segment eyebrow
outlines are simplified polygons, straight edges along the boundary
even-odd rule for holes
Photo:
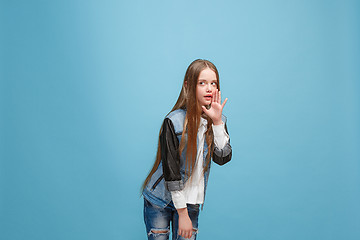
[[[197,81],[208,81],[205,79],[200,79]],[[215,80],[209,80],[212,81],[216,81],[217,82],[216,78]]]

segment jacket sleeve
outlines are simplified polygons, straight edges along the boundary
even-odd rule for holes
[[[179,149],[179,141],[176,135],[173,124],[171,120],[166,117],[163,123],[162,132],[160,136],[161,154],[161,158],[165,183],[165,187],[170,191],[178,191],[184,188],[180,172],[180,157],[178,149]]]
[[[230,161],[232,157],[232,148],[230,144],[230,138],[229,140],[222,149],[220,149],[214,145],[213,156],[213,161],[218,164],[221,165],[223,165]],[[228,133],[226,123],[225,124],[225,130],[228,135]]]

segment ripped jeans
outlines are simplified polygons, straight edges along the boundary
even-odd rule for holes
[[[159,207],[154,205],[144,198],[144,219],[148,240],[168,240],[170,232],[170,224],[171,222],[172,234],[172,240],[186,240],[182,236],[178,235],[178,219],[179,217],[177,211],[172,202],[171,202],[164,208]],[[195,240],[197,235],[198,229],[199,204],[187,204],[188,213],[193,225],[193,232],[191,240]]]

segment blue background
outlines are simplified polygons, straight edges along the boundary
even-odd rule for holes
[[[213,165],[204,210],[200,215],[198,239],[296,240],[341,239],[353,240],[360,239],[360,82],[360,2],[339,0],[274,1],[73,1],[1,1],[1,60],[0,177],[0,238],[5,240],[146,239],[142,210],[143,202],[139,192],[142,182],[153,164],[159,131],[163,118],[175,104],[187,66],[197,57],[212,60],[219,69],[223,97],[230,98],[223,111],[227,117],[233,152],[233,161],[222,167]]]

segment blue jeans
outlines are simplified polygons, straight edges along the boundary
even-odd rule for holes
[[[178,219],[179,217],[176,209],[174,206],[172,201],[164,208],[159,207],[154,205],[144,198],[144,220],[146,228],[147,235],[149,240],[168,240],[170,232],[170,222],[172,229],[172,240],[185,240],[182,236],[178,235]],[[187,204],[187,208],[189,216],[192,222],[193,228],[193,233],[190,239],[195,240],[197,235],[198,229],[199,204]]]

